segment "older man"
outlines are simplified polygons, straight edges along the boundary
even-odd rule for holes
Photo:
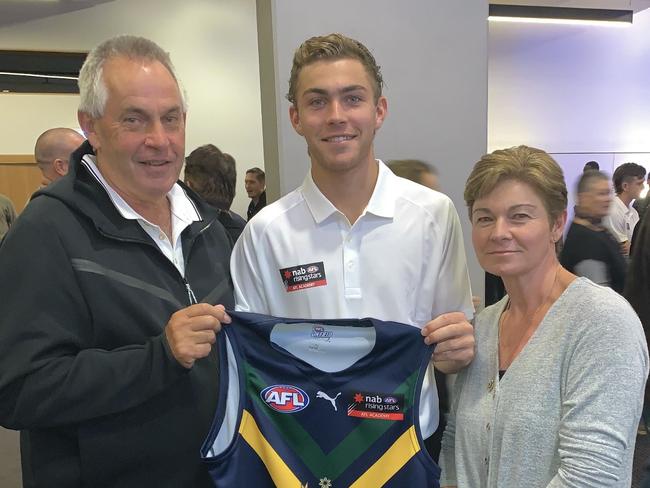
[[[152,41],[130,36],[120,36],[107,41],[92,50],[80,72],[79,122],[89,140],[72,155],[69,177],[38,192],[0,249],[0,293],[4,305],[0,320],[0,422],[6,427],[22,430],[21,447],[25,487],[136,487],[145,486],[190,487],[210,486],[209,479],[199,460],[198,451],[215,409],[218,378],[211,346],[223,321],[229,321],[222,305],[232,306],[232,293],[228,271],[229,240],[215,213],[177,180],[183,162],[186,106],[168,55]]]
[[[45,186],[63,177],[68,173],[70,156],[85,140],[83,136],[74,130],[67,128],[54,128],[46,131],[39,136],[35,145],[34,154],[36,162],[42,174],[43,178],[41,184]]]

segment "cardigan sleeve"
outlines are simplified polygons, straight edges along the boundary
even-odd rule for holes
[[[558,451],[560,459],[560,466],[557,473],[548,485],[549,488],[570,487],[591,488],[617,486],[628,466],[624,466],[625,452],[633,447],[642,406],[642,394],[648,373],[648,352],[638,319],[627,303],[612,292],[611,303],[596,306],[593,314],[579,319],[590,321],[590,327],[586,327],[566,356],[569,362],[562,385],[563,395]]]

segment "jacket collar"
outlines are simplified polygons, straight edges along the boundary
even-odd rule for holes
[[[101,184],[82,162],[84,155],[95,155],[89,142],[85,141],[71,156],[69,173],[63,178],[36,192],[33,198],[37,198],[41,195],[46,195],[59,200],[91,220],[99,232],[116,238],[130,240],[150,242],[150,238],[137,222],[123,217],[111,200],[107,192]],[[177,184],[185,193],[196,209],[196,215],[199,220],[191,224],[183,233],[183,237],[192,239],[213,223],[217,219],[218,213],[202,201],[198,195],[178,180]]]

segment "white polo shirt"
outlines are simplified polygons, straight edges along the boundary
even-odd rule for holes
[[[628,208],[618,196],[615,196],[609,210],[609,214],[605,220],[606,227],[611,231],[618,242],[621,243],[627,241],[631,241],[634,229],[639,221],[639,215],[636,209],[631,204]]]
[[[158,225],[150,222],[133,209],[107,182],[97,167],[95,161],[95,155],[85,155],[81,161],[106,191],[114,206],[125,219],[137,221],[144,230],[152,239],[161,251],[174,265],[182,276],[185,276],[184,260],[182,247],[181,234],[192,222],[201,220],[201,216],[192,201],[178,183],[175,183],[167,195],[170,205],[172,220],[172,237],[171,241]]]
[[[352,226],[344,215],[318,190],[309,173],[300,187],[262,210],[248,224],[235,246],[231,260],[231,272],[234,284],[237,310],[267,314],[280,317],[325,319],[370,317],[422,327],[433,318],[445,312],[463,311],[469,319],[473,316],[470,287],[460,223],[452,201],[446,196],[395,175],[379,160],[379,174],[375,188],[365,211]],[[421,409],[421,422],[425,438],[437,427],[437,397],[432,382],[426,382]]]

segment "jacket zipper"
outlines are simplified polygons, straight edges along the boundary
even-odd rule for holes
[[[183,280],[185,284],[187,292],[190,305],[198,303],[198,302],[194,293],[189,283],[185,277],[183,277]]]
[[[189,304],[190,305],[197,304],[198,301],[186,277],[181,274],[176,266],[167,259],[159,248],[153,243],[143,240],[126,238],[108,233],[101,229],[96,227],[100,234],[104,235],[105,237],[124,242],[134,242],[150,246],[157,250],[174,269],[186,288]],[[200,230],[197,233],[188,244],[187,253],[183,253],[183,257],[185,264],[185,268],[187,271],[187,267],[191,250],[196,239],[213,224],[210,222]]]

